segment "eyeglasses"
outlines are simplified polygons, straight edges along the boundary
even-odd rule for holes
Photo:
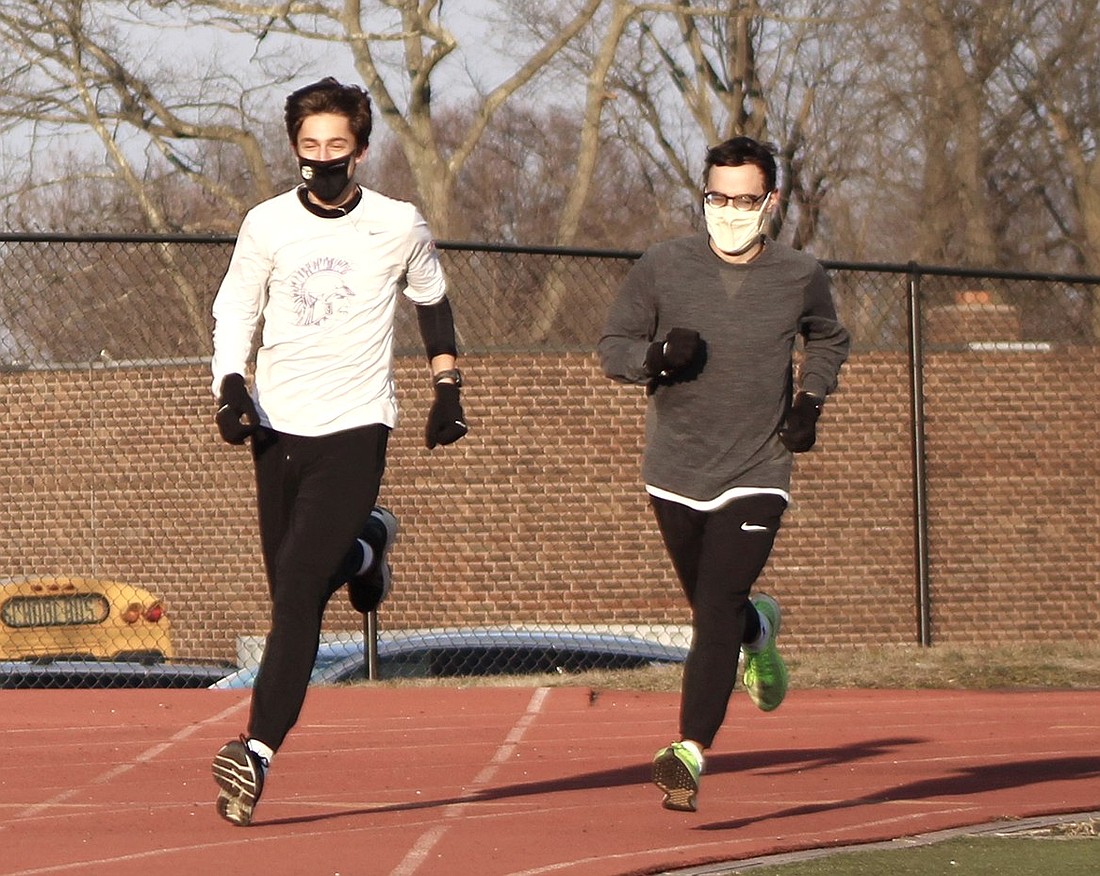
[[[738,211],[748,211],[756,209],[767,197],[769,193],[758,195],[741,194],[732,196],[716,191],[705,191],[703,195],[704,202],[709,206],[719,208],[731,205]]]

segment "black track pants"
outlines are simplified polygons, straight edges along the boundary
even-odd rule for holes
[[[299,717],[316,655],[324,611],[330,597],[357,570],[362,554],[356,543],[377,500],[384,468],[389,429],[383,425],[373,425],[318,437],[302,437],[266,430],[252,439],[262,548],[272,602],[271,625],[252,697],[249,735],[277,750]]]
[[[758,619],[748,602],[752,586],[766,565],[787,503],[780,495],[760,494],[737,498],[716,511],[700,512],[678,503],[650,497],[664,542],[692,610],[694,638],[683,672],[680,724],[681,736],[709,747],[722,724],[735,683],[741,649],[748,625],[751,640],[759,632]]]

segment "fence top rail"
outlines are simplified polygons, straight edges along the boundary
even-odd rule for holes
[[[989,268],[968,268],[922,264],[912,261],[905,263],[877,263],[822,259],[821,264],[827,270],[958,277],[1100,285],[1100,275],[1046,272],[1008,271]],[[131,243],[161,244],[170,243],[203,244],[234,244],[237,235],[224,234],[128,233],[0,232],[0,243]],[[437,241],[436,245],[441,250],[520,254],[634,260],[642,255],[642,251],[463,241]]]
[[[78,233],[56,232],[0,232],[0,243],[16,242],[23,243],[189,243],[216,244],[233,244],[237,235],[206,233],[198,234],[176,233]]]
[[[111,233],[21,232],[0,232],[0,243],[10,242],[21,243],[89,243],[156,244],[180,243],[197,244],[234,244],[237,235],[227,234]],[[442,250],[543,255],[558,255],[570,257],[607,258],[634,260],[641,256],[642,251],[603,249],[542,245],[528,245],[466,241],[436,241],[436,246]]]
[[[1069,273],[1012,271],[993,269],[968,268],[920,264],[916,262],[901,263],[868,263],[827,260],[822,259],[821,264],[827,270],[838,270],[858,272],[871,272],[933,276],[943,276],[986,279],[1019,280],[1094,285],[1100,285],[1100,275],[1074,274]]]

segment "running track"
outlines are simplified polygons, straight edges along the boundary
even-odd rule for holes
[[[649,758],[674,735],[678,702],[676,694],[493,687],[462,689],[312,688],[300,723],[275,762],[252,828],[236,828],[215,816],[209,764],[215,750],[245,726],[248,694],[234,691],[5,691],[0,696],[3,756],[0,767],[0,875],[60,874],[130,876],[230,873],[245,876],[497,876],[650,874],[805,849],[878,841],[1001,820],[1100,810],[1100,691],[963,692],[959,691],[794,691],[778,712],[760,714],[740,691],[709,759],[697,814],[666,812],[648,778]]]

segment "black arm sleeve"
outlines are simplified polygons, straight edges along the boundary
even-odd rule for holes
[[[458,356],[452,309],[448,298],[444,297],[437,303],[430,305],[415,305],[420,332],[429,360],[438,355],[447,354]]]

